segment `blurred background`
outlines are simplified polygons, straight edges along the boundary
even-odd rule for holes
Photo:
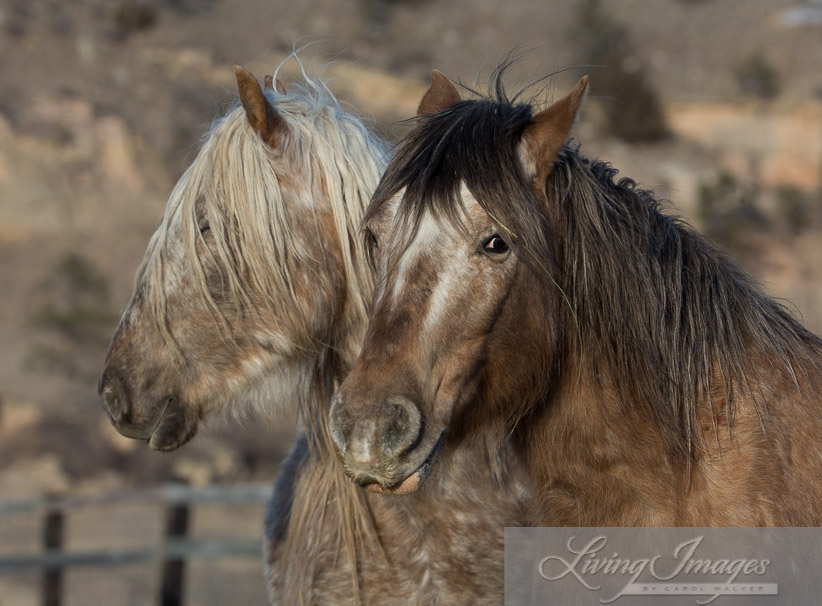
[[[322,72],[337,95],[384,137],[398,139],[428,84],[432,67],[468,84],[487,82],[487,73],[514,47],[530,51],[511,76],[512,88],[567,68],[549,82],[548,94],[563,95],[584,72],[591,76],[592,91],[577,132],[584,154],[605,159],[670,202],[670,207],[727,248],[816,332],[822,331],[822,8],[820,0],[397,0],[0,0],[0,501],[48,498],[92,498],[176,482],[195,487],[249,483],[268,487],[291,444],[292,428],[214,424],[180,451],[163,455],[118,435],[108,424],[95,393],[106,345],[131,290],[132,278],[174,183],[193,158],[204,131],[236,100],[232,64],[243,64],[259,77],[272,72],[293,47],[313,42],[300,56],[314,75]],[[63,522],[63,550],[136,544],[163,533],[160,510],[119,502],[80,507]],[[134,565],[68,570],[62,580],[62,604],[157,604],[158,568]],[[259,557],[221,563],[193,563],[186,572],[186,604],[266,603]],[[260,541],[262,503],[201,506],[189,526],[204,533]],[[38,506],[14,515],[0,515],[0,557],[41,552],[43,544],[43,508]],[[0,568],[0,606],[42,603],[41,571],[23,568],[13,574]],[[287,87],[293,63],[281,75]]]

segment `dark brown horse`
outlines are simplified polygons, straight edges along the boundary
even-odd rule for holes
[[[427,117],[401,142],[372,200],[365,222],[378,276],[374,307],[360,359],[333,399],[329,426],[349,477],[374,491],[409,494],[404,499],[464,491],[494,498],[488,484],[472,485],[469,474],[488,468],[502,474],[523,469],[531,525],[597,526],[616,525],[819,525],[822,521],[822,341],[805,329],[736,263],[682,221],[662,213],[652,194],[621,178],[609,165],[584,158],[567,140],[588,88],[583,78],[568,96],[539,112],[505,97],[499,73],[492,97],[464,101],[446,77],[436,77],[420,108]]]

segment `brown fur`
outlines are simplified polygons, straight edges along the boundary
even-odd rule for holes
[[[240,100],[246,112],[246,116],[249,124],[272,149],[277,149],[282,143],[282,139],[288,129],[273,107],[267,100],[258,80],[249,72],[240,66],[235,66],[234,69],[237,80]],[[265,82],[267,88],[272,88],[273,77],[267,76]],[[278,81],[277,91],[281,94],[285,94],[283,85]]]

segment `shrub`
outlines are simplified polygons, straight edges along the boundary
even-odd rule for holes
[[[135,32],[151,28],[155,23],[157,19],[156,9],[148,4],[139,0],[123,0],[116,5],[114,12],[114,22],[116,34],[121,37],[125,37]]]
[[[744,60],[736,66],[735,73],[738,86],[743,94],[755,96],[764,99],[771,99],[776,97],[780,90],[779,75],[776,69],[761,52],[755,51]]]
[[[794,233],[799,233],[805,230],[810,224],[812,219],[811,204],[808,195],[797,187],[790,185],[781,185],[776,188],[777,209],[788,230]]]
[[[670,136],[662,105],[633,49],[629,34],[624,27],[615,23],[604,11],[601,0],[580,0],[570,32],[571,41],[581,62],[602,68],[592,78],[592,95],[605,98],[604,108],[606,123],[605,127],[611,135],[629,142],[650,142],[662,140]]]
[[[762,230],[768,227],[768,220],[757,205],[758,189],[755,184],[743,184],[731,173],[722,170],[712,182],[699,184],[697,201],[697,212],[702,224],[704,234],[728,248],[743,254],[750,252],[749,234],[755,230]]]

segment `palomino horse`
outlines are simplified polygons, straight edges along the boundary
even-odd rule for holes
[[[525,522],[520,506],[522,490],[492,455],[480,469],[468,469],[452,490],[388,501],[381,495],[367,493],[346,479],[326,427],[331,394],[355,361],[366,325],[365,301],[372,291],[372,273],[366,261],[357,227],[386,160],[385,147],[342,110],[324,86],[309,81],[288,94],[270,78],[264,90],[248,72],[237,69],[241,105],[216,123],[197,157],[170,196],[164,221],[150,242],[132,297],[110,346],[100,386],[104,406],[117,430],[161,450],[172,450],[192,438],[200,421],[218,411],[254,407],[264,414],[296,402],[306,430],[283,468],[267,512],[265,549],[267,585],[274,604],[300,604],[499,604],[502,600],[502,527]],[[495,486],[500,497],[486,498]]]
[[[464,462],[485,460],[485,444],[509,444],[498,463],[504,468],[508,455],[521,465],[532,525],[587,526],[820,525],[822,518],[822,340],[807,331],[730,258],[681,221],[663,214],[654,198],[606,164],[585,159],[567,140],[588,88],[584,77],[568,96],[541,111],[506,99],[498,72],[493,97],[464,101],[446,77],[438,76],[421,104],[427,116],[399,145],[375,193],[365,219],[377,272],[375,302],[359,361],[333,398],[329,427],[350,478],[384,492],[423,493],[465,473]],[[476,490],[475,486],[450,481],[452,490]]]

